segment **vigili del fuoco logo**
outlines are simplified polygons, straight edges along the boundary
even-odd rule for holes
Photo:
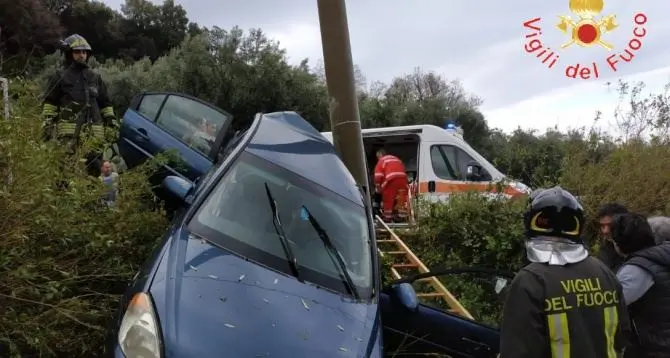
[[[608,41],[607,37],[611,33],[620,29],[615,14],[603,14],[604,6],[604,0],[569,0],[569,8],[574,16],[558,15],[559,21],[553,26],[566,36],[566,42],[560,45],[560,50],[554,50],[542,43],[542,18],[538,17],[524,22],[523,26],[528,32],[525,37],[526,41],[524,48],[526,52],[534,56],[550,69],[563,67],[565,75],[570,78],[593,79],[599,78],[602,70],[610,70],[615,72],[622,66],[634,60],[638,50],[642,48],[643,40],[647,33],[646,26],[648,19],[644,13],[639,12],[632,16],[633,29],[628,42],[619,49]],[[607,53],[601,61],[594,61],[590,63],[573,63],[561,66],[560,53],[575,50],[579,47],[592,47],[597,46],[603,48]]]

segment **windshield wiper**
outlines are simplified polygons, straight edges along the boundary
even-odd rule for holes
[[[302,207],[310,223],[317,233],[326,248],[331,259],[338,270],[344,284],[349,293],[357,300],[359,299],[359,295],[350,275],[349,274],[343,259],[338,249],[333,244],[326,232],[307,208],[303,205]]]
[[[286,256],[288,263],[293,274],[296,278],[302,282],[300,278],[299,267],[296,258],[291,249],[289,241],[286,237],[279,216],[276,202],[266,181],[264,185],[272,212],[273,220],[273,224],[276,232],[279,238]]]

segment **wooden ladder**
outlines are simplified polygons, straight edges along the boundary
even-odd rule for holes
[[[394,279],[399,279],[415,275],[421,273],[429,272],[429,269],[423,263],[388,225],[379,216],[375,216],[377,226],[376,237],[378,245],[378,252],[381,258],[391,257],[392,263],[390,270]],[[424,302],[429,302],[435,300],[440,300],[447,305],[449,312],[460,315],[469,319],[473,319],[472,315],[466,309],[448,290],[437,277],[431,277],[417,280],[414,285],[417,292],[418,298]]]

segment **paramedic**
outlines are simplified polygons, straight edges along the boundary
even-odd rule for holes
[[[627,358],[634,351],[633,357],[646,358],[670,358],[670,242],[666,242],[656,245],[653,232],[645,216],[638,214],[629,213],[615,216],[611,222],[611,238],[616,252],[624,258],[623,264],[618,271],[617,275],[623,287],[623,297],[628,307],[637,335],[633,340],[633,347],[625,353]]]
[[[585,222],[583,208],[573,195],[559,187],[534,191],[530,196],[530,204],[524,216],[526,256],[531,263],[520,270],[511,284],[504,308],[501,329],[500,358],[532,358],[569,357],[591,358],[614,357],[623,352],[629,332],[629,321],[621,286],[613,272],[599,260],[589,255],[580,237]]]
[[[379,149],[376,154],[378,160],[374,172],[374,181],[377,192],[381,193],[382,199],[382,212],[384,221],[389,222],[393,221],[393,216],[394,206],[398,205],[398,218],[403,221],[407,219],[407,205],[408,185],[405,167],[401,160],[395,156],[389,154],[383,149]]]

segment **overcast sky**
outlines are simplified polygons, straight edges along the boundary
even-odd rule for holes
[[[620,27],[601,37],[615,48],[609,51],[599,46],[584,48],[574,45],[561,50],[561,45],[571,39],[555,27],[559,20],[557,15],[569,15],[578,22],[578,17],[570,12],[567,0],[546,2],[533,0],[498,1],[436,0],[357,0],[347,2],[353,60],[363,71],[368,81],[379,80],[388,82],[394,77],[411,71],[416,66],[436,71],[448,78],[460,79],[466,89],[484,99],[483,109],[490,126],[510,131],[517,127],[543,129],[557,125],[562,129],[590,124],[597,109],[603,110],[605,118],[611,118],[617,95],[605,84],[621,78],[632,81],[644,81],[650,91],[659,92],[670,79],[670,47],[666,44],[670,35],[670,22],[664,20],[670,10],[670,2],[657,0],[609,0],[598,18],[612,13]],[[307,57],[314,65],[322,56],[316,0],[175,0],[186,9],[191,20],[206,26],[215,25],[227,29],[237,24],[244,29],[260,27],[285,47],[293,64]],[[534,24],[542,29],[541,40],[545,47],[554,48],[560,57],[551,69],[534,55],[525,51],[526,35],[532,33],[522,23],[537,17],[542,19]],[[641,46],[630,63],[619,60],[616,73],[606,62],[608,56],[624,52],[633,33],[635,13],[647,14],[646,33]],[[594,61],[597,65],[599,78],[586,80],[565,77],[565,67],[579,63],[590,66]],[[112,8],[119,9],[122,0],[104,0]]]

